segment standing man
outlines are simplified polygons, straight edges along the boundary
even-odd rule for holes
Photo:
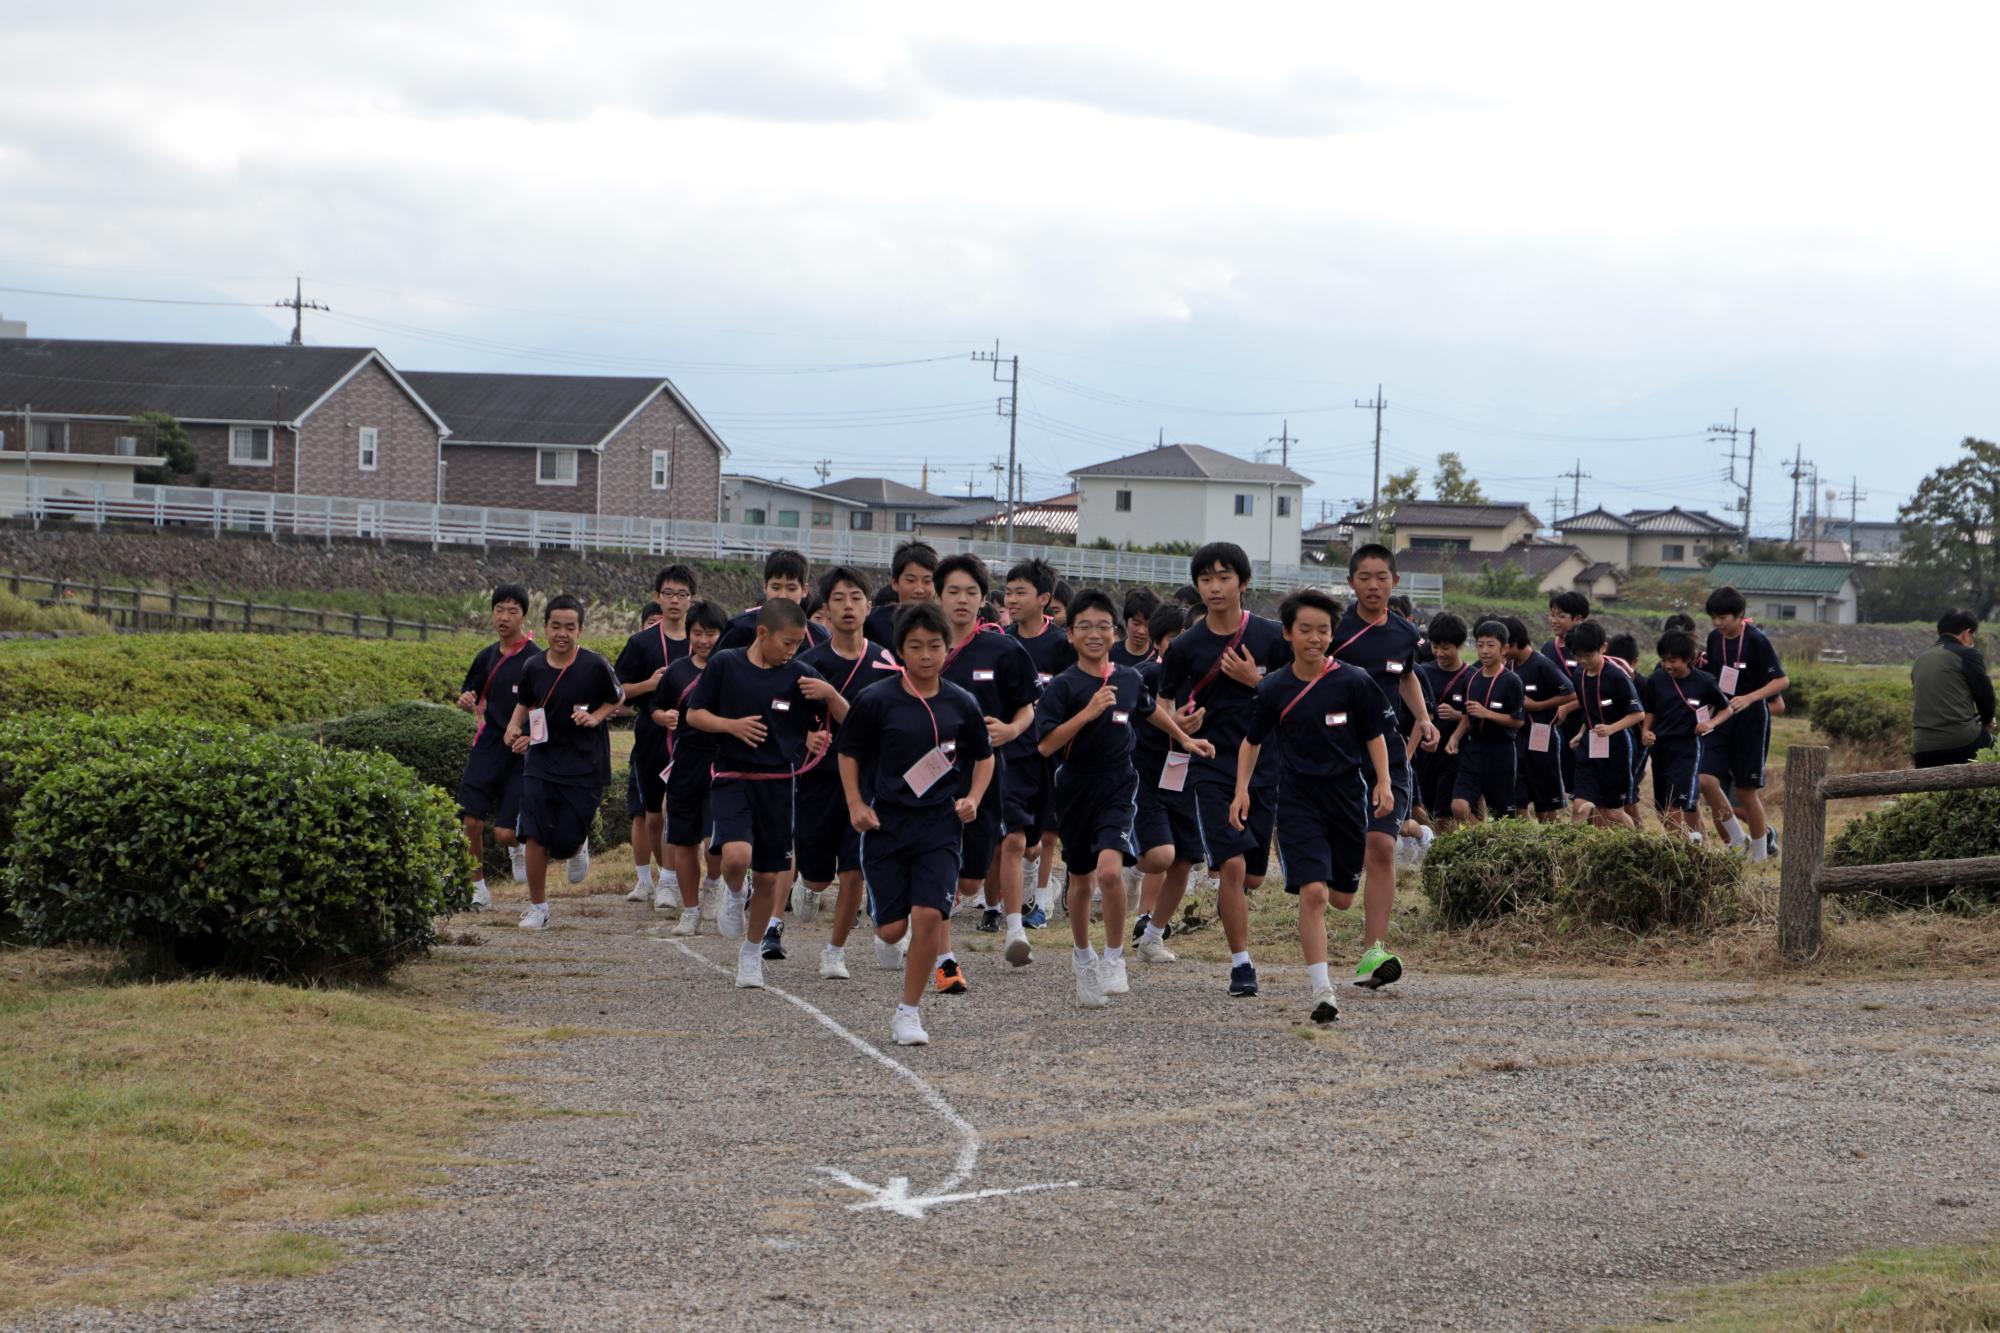
[[[1912,663],[1914,767],[1923,768],[1968,762],[1992,744],[1996,694],[1986,664],[1974,641],[1979,623],[1970,612],[1960,609],[1947,612],[1938,622],[1938,641]]]

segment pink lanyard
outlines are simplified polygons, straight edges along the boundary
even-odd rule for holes
[[[1381,622],[1365,622],[1362,629],[1338,646],[1329,654],[1329,658],[1338,658],[1339,654],[1373,629],[1388,624],[1388,617],[1386,613]]]
[[[1458,671],[1446,684],[1442,692],[1441,703],[1446,701],[1451,692],[1464,677],[1468,673],[1474,669],[1472,665],[1463,665]]]
[[[1288,704],[1280,711],[1279,720],[1282,723],[1292,710],[1323,680],[1337,668],[1338,664],[1336,659],[1329,657],[1318,674],[1304,685]]]
[[[1222,659],[1239,647],[1246,633],[1251,614],[1246,610],[1238,627],[1208,671],[1190,691],[1184,712],[1191,712],[1197,697],[1222,672]]]
[[[559,687],[561,680],[568,670],[580,657],[580,650],[563,667],[558,670],[558,675],[541,701],[539,708],[545,710],[550,699]]]
[[[532,643],[532,633],[522,635],[522,640],[513,650],[503,651],[499,662],[495,664],[479,691],[478,700],[478,724],[473,741],[477,742],[486,724],[485,705],[491,687],[498,673],[512,657],[516,656]]]
[[[1489,683],[1485,695],[1481,701],[1482,705],[1490,709],[1493,690],[1497,687],[1497,681],[1506,673],[1504,667],[1502,671],[1488,678]],[[1474,719],[1483,727],[1487,722],[1483,719]]]
[[[948,668],[960,653],[974,641],[980,633],[991,631],[1004,634],[1005,632],[999,625],[988,622],[981,622],[955,647],[949,651],[940,669],[941,675],[943,670]]]
[[[695,689],[706,666],[696,672],[695,677],[683,690],[675,701],[675,708],[680,708]],[[667,752],[670,760],[676,747],[679,730],[678,726],[667,732]]]

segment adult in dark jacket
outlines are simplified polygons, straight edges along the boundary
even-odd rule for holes
[[[1914,765],[1923,768],[1968,762],[1993,743],[1995,690],[1985,662],[1974,641],[1979,621],[1968,611],[1953,610],[1940,617],[1938,642],[1917,657],[1912,664]]]

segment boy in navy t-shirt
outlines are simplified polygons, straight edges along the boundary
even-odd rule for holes
[[[1701,773],[1701,753],[1706,739],[1727,711],[1727,702],[1712,677],[1692,666],[1697,650],[1692,635],[1678,631],[1665,634],[1656,644],[1660,663],[1640,688],[1645,716],[1641,740],[1650,748],[1655,806],[1665,827],[1699,840],[1698,821],[1693,817],[1699,797],[1711,795],[1711,805],[1727,817],[1728,807],[1714,778]]]
[[[1516,803],[1518,809],[1531,810],[1541,822],[1556,822],[1567,810],[1570,802],[1561,759],[1566,749],[1556,722],[1562,707],[1575,703],[1575,691],[1569,672],[1548,655],[1535,650],[1525,623],[1514,616],[1502,619],[1509,635],[1508,660],[1523,683],[1523,725],[1515,734],[1519,759]]]
[[[1364,872],[1370,819],[1393,812],[1396,800],[1385,736],[1390,730],[1379,690],[1366,671],[1329,657],[1340,605],[1322,592],[1308,590],[1293,594],[1280,607],[1280,617],[1293,656],[1290,666],[1268,673],[1257,689],[1254,707],[1239,750],[1237,782],[1230,813],[1231,823],[1240,828],[1251,809],[1250,775],[1259,765],[1261,746],[1275,732],[1280,765],[1277,834],[1287,892],[1299,895],[1299,932],[1314,1004],[1311,1020],[1323,1023],[1337,1019],[1338,1007],[1329,977],[1325,914],[1328,907],[1350,908]]]
[[[662,775],[666,787],[664,839],[675,867],[681,913],[672,933],[682,937],[696,934],[704,917],[716,924],[722,887],[718,875],[703,876],[703,858],[710,830],[709,797],[717,737],[682,723],[685,708],[727,623],[720,610],[708,602],[696,602],[689,609],[686,619],[690,656],[674,660],[651,699],[650,717],[663,733],[667,763]]]
[[[892,635],[905,671],[865,688],[849,709],[838,740],[839,772],[851,825],[860,835],[860,856],[869,892],[878,959],[894,965],[897,942],[909,936],[902,996],[891,1024],[897,1045],[928,1044],[919,1007],[945,914],[950,909],[961,873],[961,829],[974,818],[993,771],[987,720],[977,699],[939,676],[947,653],[948,628],[941,607],[927,603],[904,607]]]
[[[1160,604],[1159,595],[1149,588],[1140,587],[1126,594],[1122,608],[1124,635],[1111,651],[1110,660],[1116,665],[1136,667],[1145,662],[1158,659],[1158,651],[1150,633],[1150,617]]]
[[[1033,848],[1038,862],[1035,914],[1027,924],[1043,924],[1055,905],[1051,885],[1055,856],[1052,770],[1031,736],[1018,737],[1002,749],[1007,771],[1004,817],[1007,840],[1020,842],[1024,856]],[[1033,661],[1039,685],[1044,685],[1076,660],[1065,630],[1051,612],[1057,582],[1052,568],[1038,558],[1022,561],[1009,570],[1005,586],[1005,604],[1011,620],[1006,632],[1019,642]]]
[[[781,549],[767,555],[764,565],[762,584],[765,601],[782,600],[802,604],[808,593],[809,563],[804,555],[798,551]],[[755,640],[761,604],[747,609],[729,621],[716,652],[748,647]],[[806,646],[826,641],[829,632],[819,624],[808,622],[806,629]]]
[[[611,779],[609,739],[601,724],[622,704],[622,691],[607,659],[578,645],[583,623],[582,603],[570,595],[552,597],[545,609],[546,653],[525,662],[504,741],[524,758],[517,835],[526,846],[530,907],[519,923],[522,929],[545,929],[549,920],[545,881],[549,859],[567,860],[570,883],[580,882],[589,870],[588,840],[603,792]]]
[[[1546,619],[1553,637],[1540,650],[1569,678],[1573,689],[1578,683],[1578,665],[1574,654],[1566,648],[1567,631],[1588,618],[1591,604],[1585,595],[1572,589],[1550,594]],[[1576,782],[1577,751],[1569,744],[1579,733],[1584,724],[1577,714],[1577,705],[1573,702],[1555,710],[1561,744],[1557,747],[1565,789],[1573,792]]]
[[[1767,817],[1760,798],[1769,743],[1772,702],[1790,684],[1774,646],[1762,631],[1747,621],[1745,600],[1738,590],[1726,586],[1711,593],[1705,607],[1714,627],[1707,639],[1705,666],[1729,701],[1725,716],[1704,751],[1704,770],[1717,778],[1719,785],[1732,787],[1743,811],[1750,860],[1757,863],[1767,859]],[[1730,833],[1735,821],[1724,829],[1733,845],[1743,845]]]
[[[722,854],[726,896],[719,925],[723,936],[742,940],[736,979],[739,987],[762,988],[762,953],[772,943],[764,935],[777,912],[780,881],[791,869],[796,773],[809,756],[819,754],[829,737],[816,726],[823,714],[801,688],[802,681],[820,677],[795,657],[806,632],[806,619],[798,602],[773,598],[760,609],[755,641],[747,648],[716,652],[687,702],[682,723],[718,735],[710,795],[711,847]],[[747,893],[741,887],[747,871],[753,888]]]
[[[462,685],[458,706],[480,719],[456,797],[463,831],[477,867],[484,857],[484,830],[490,821],[496,844],[508,848],[517,882],[527,880],[525,853],[513,831],[518,815],[523,759],[503,739],[514,710],[522,669],[542,651],[525,630],[529,596],[525,589],[509,583],[494,590],[491,607],[497,642],[483,649],[474,659]],[[472,910],[485,911],[493,901],[482,870],[475,869]]]
[[[1625,807],[1634,803],[1634,764],[1636,729],[1645,722],[1636,684],[1626,670],[1606,654],[1606,633],[1595,621],[1582,621],[1567,632],[1563,646],[1578,660],[1577,685],[1580,730],[1570,744],[1577,752],[1577,774],[1572,803],[1573,822],[1593,821],[1604,827],[1634,827]]]
[[[1191,573],[1206,611],[1173,641],[1163,661],[1159,694],[1177,707],[1182,730],[1212,742],[1214,755],[1193,757],[1184,773],[1208,865],[1219,880],[1217,910],[1231,954],[1230,995],[1244,998],[1258,994],[1257,973],[1249,951],[1247,890],[1260,885],[1266,872],[1275,816],[1277,769],[1274,755],[1262,760],[1250,781],[1251,804],[1242,828],[1231,825],[1229,814],[1237,782],[1240,745],[1258,685],[1267,672],[1289,665],[1291,654],[1279,623],[1248,612],[1242,605],[1252,569],[1246,552],[1235,543],[1215,542],[1199,548],[1191,560]]]
[[[1418,677],[1431,707],[1430,718],[1440,734],[1450,734],[1463,714],[1465,684],[1478,667],[1462,658],[1469,635],[1463,619],[1445,611],[1432,618],[1425,630],[1432,649],[1432,660],[1418,664]],[[1450,818],[1452,796],[1458,770],[1458,756],[1441,746],[1434,750],[1419,750],[1412,758],[1414,807],[1435,820]]]
[[[1106,593],[1089,589],[1073,596],[1068,627],[1078,660],[1046,685],[1037,706],[1038,750],[1056,765],[1054,784],[1058,826],[1066,864],[1077,998],[1084,1007],[1104,1007],[1107,996],[1129,992],[1123,953],[1126,901],[1125,868],[1136,863],[1138,851],[1132,835],[1139,777],[1133,763],[1135,727],[1155,726],[1194,754],[1213,756],[1212,744],[1191,739],[1136,670],[1111,663],[1109,655],[1119,636],[1115,607]],[[1106,937],[1104,958],[1096,957],[1089,934],[1094,883],[1101,900]]]
[[[1478,822],[1482,803],[1488,818],[1511,816],[1517,807],[1517,752],[1515,734],[1522,726],[1524,692],[1521,678],[1510,669],[1505,656],[1510,635],[1502,621],[1481,621],[1474,633],[1479,669],[1463,683],[1463,708],[1445,748],[1460,760],[1454,783],[1452,809],[1454,819],[1462,823]]]
[[[1135,745],[1135,764],[1139,778],[1134,820],[1134,840],[1140,854],[1140,897],[1131,940],[1140,958],[1153,964],[1177,961],[1165,941],[1185,892],[1193,865],[1203,858],[1202,841],[1187,781],[1192,756],[1186,751],[1172,749],[1165,733],[1154,727],[1139,728]],[[1176,601],[1157,607],[1148,619],[1148,641],[1156,647],[1155,657],[1134,667],[1148,687],[1160,698],[1164,654],[1186,625],[1184,611]]]
[[[657,617],[628,639],[613,666],[624,689],[625,702],[634,710],[633,739],[628,775],[627,812],[631,820],[636,884],[626,900],[636,902],[650,901],[659,909],[675,901],[670,860],[664,848],[665,736],[651,721],[652,698],[671,662],[688,654],[686,618],[695,584],[692,572],[676,564],[660,571],[655,580]],[[657,893],[653,881],[652,862],[657,855],[660,867]]]
[[[932,546],[922,541],[908,541],[897,546],[892,554],[890,587],[894,593],[894,600],[870,609],[865,619],[864,633],[870,641],[884,648],[890,648],[895,620],[902,607],[915,603],[935,601],[935,572],[939,564],[938,554]]]

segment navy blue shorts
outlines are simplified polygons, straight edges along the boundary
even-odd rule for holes
[[[1418,751],[1411,762],[1414,786],[1413,794],[1415,805],[1438,817],[1448,816],[1459,767],[1458,756],[1445,753],[1441,745],[1436,751]]]
[[[1461,748],[1452,794],[1454,800],[1464,800],[1476,810],[1479,803],[1484,800],[1488,817],[1500,817],[1512,814],[1517,807],[1518,757],[1515,746],[1509,741],[1475,749]]]
[[[1006,775],[1002,793],[1002,827],[1005,834],[1024,833],[1031,844],[1039,839],[1042,833],[1054,829],[1051,814],[1053,806],[1052,778],[1053,766],[1048,757],[1035,753],[1026,755],[1010,755],[1006,757]]]
[[[859,855],[867,889],[869,913],[878,927],[907,919],[914,908],[925,907],[944,913],[950,910],[956,897],[960,870],[961,823],[949,806],[916,811],[877,806],[884,827],[859,837]]]
[[[1056,824],[1065,865],[1073,877],[1094,872],[1101,852],[1116,851],[1126,867],[1135,864],[1137,856],[1133,833],[1137,794],[1137,775],[1129,766],[1115,770],[1077,772],[1066,767],[1058,771],[1055,783],[1057,813]]]
[[[1137,790],[1133,830],[1134,844],[1141,854],[1163,846],[1172,847],[1175,860],[1192,864],[1204,858],[1200,828],[1194,812],[1191,795],[1185,787],[1179,792],[1165,790],[1157,786],[1158,774],[1149,765],[1141,771]]]
[[[1249,812],[1243,829],[1236,829],[1229,823],[1229,811],[1234,795],[1234,778],[1214,770],[1191,765],[1185,797],[1195,816],[1198,835],[1210,870],[1218,870],[1223,863],[1236,856],[1243,857],[1247,876],[1261,878],[1268,872],[1277,793],[1274,787],[1251,787]]]
[[[1705,748],[1701,737],[1683,737],[1660,740],[1651,750],[1652,783],[1655,807],[1661,811],[1675,809],[1691,812],[1697,808],[1701,751]]]
[[[1393,838],[1400,835],[1403,822],[1409,817],[1413,802],[1412,777],[1408,764],[1397,762],[1404,745],[1403,739],[1391,733],[1387,738],[1391,765],[1390,770],[1391,784],[1395,794],[1395,803],[1388,815],[1370,818],[1367,832],[1384,834]]]
[[[1551,750],[1537,752],[1528,747],[1529,727],[1523,726],[1517,750],[1518,758],[1516,793],[1517,809],[1531,808],[1540,814],[1565,810],[1570,802],[1561,757],[1555,749],[1563,744],[1560,738],[1551,732]]]
[[[728,843],[748,843],[751,848],[751,871],[758,873],[778,873],[791,869],[794,826],[794,779],[788,774],[769,779],[715,778],[712,782],[709,802],[711,850],[718,852]]]
[[[489,822],[498,827],[512,827],[519,813],[524,758],[501,745],[475,745],[468,758],[457,794],[457,801],[461,818],[469,817]]]
[[[546,782],[538,778],[523,776],[520,785],[520,809],[516,826],[517,836],[524,842],[532,840],[540,844],[551,860],[567,860],[587,845],[603,793],[601,788]]]
[[[1296,894],[1305,886],[1324,882],[1333,893],[1353,893],[1359,889],[1364,868],[1366,839],[1373,801],[1358,781],[1332,779],[1284,785],[1277,801],[1277,836],[1286,892]]]
[[[709,760],[696,754],[684,763],[675,763],[669,768],[666,789],[665,842],[670,845],[689,846],[702,844],[710,833],[709,800],[711,786]]]
[[[1703,738],[1702,755],[1703,772],[1715,776],[1724,788],[1761,789],[1764,785],[1764,770],[1769,744],[1770,720],[1768,705],[1761,702],[1747,709]]]
[[[838,873],[859,869],[859,835],[852,827],[841,782],[836,774],[817,770],[797,781],[793,820],[799,877],[808,884],[821,885],[832,883]]]
[[[661,813],[666,795],[666,783],[659,776],[667,762],[664,744],[635,745],[630,761],[626,796],[627,814],[632,817]]]
[[[1578,744],[1577,772],[1573,796],[1602,810],[1621,809],[1636,802],[1637,794],[1633,776],[1632,752],[1637,748],[1629,729],[1610,736],[1610,757],[1599,759],[1588,758],[1587,748],[1590,742],[1587,734]]]

